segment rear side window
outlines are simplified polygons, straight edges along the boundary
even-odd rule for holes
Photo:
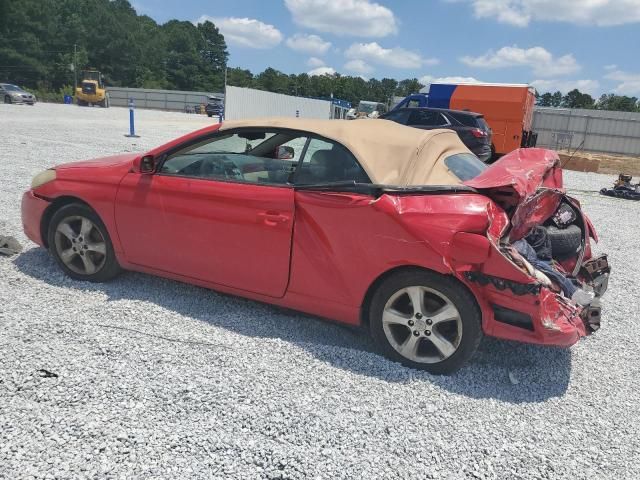
[[[317,184],[351,181],[358,183],[370,183],[369,178],[352,154],[343,146],[332,141],[316,138],[312,138],[308,144],[304,158],[295,176],[294,182],[296,185]]]
[[[483,130],[488,131],[490,130],[490,128],[488,124],[483,117],[478,117],[476,118],[478,125],[478,127]]]
[[[483,120],[482,117],[478,117],[473,115],[455,112],[450,112],[450,115],[458,121],[464,126],[482,128],[482,124],[479,123],[479,120]]]
[[[480,160],[475,155],[468,153],[459,153],[447,157],[444,162],[448,169],[457,177],[462,181],[470,180],[476,177],[487,168],[487,165]]]

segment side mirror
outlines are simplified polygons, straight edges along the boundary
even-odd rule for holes
[[[293,147],[289,146],[280,146],[276,148],[276,153],[277,159],[284,160],[288,160],[293,159],[295,155],[295,151]]]
[[[136,158],[133,165],[133,171],[138,173],[145,174],[151,174],[155,172],[157,166],[155,157],[152,155],[144,155],[146,156]]]

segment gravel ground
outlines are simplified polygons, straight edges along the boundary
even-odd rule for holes
[[[129,272],[103,286],[73,281],[64,276],[45,251],[26,240],[20,228],[20,196],[33,174],[56,163],[151,147],[210,122],[206,117],[173,113],[137,111],[139,140],[124,138],[128,128],[126,109],[83,109],[72,106],[38,104],[34,107],[0,105],[1,150],[0,234],[14,235],[26,245],[22,255],[0,258],[0,478],[209,478],[232,479],[276,478],[599,479],[636,479],[640,477],[638,323],[640,270],[637,220],[640,204],[596,195],[599,188],[612,182],[613,176],[566,172],[567,187],[574,189],[601,234],[600,250],[609,251],[614,273],[605,300],[602,331],[566,351],[487,339],[471,364],[452,377],[438,377],[405,368],[380,357],[363,335],[317,319],[167,280]]]

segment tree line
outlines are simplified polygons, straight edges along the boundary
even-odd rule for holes
[[[536,93],[536,105],[544,107],[556,107],[571,108],[592,109],[637,112],[640,111],[640,103],[637,97],[612,94],[603,94],[596,100],[589,94],[580,92],[577,88],[564,95],[559,91],[552,93],[548,92],[543,94]]]
[[[106,85],[130,87],[223,92],[226,75],[228,85],[253,88],[292,95],[326,98],[332,96],[355,103],[365,100],[391,104],[394,96],[403,97],[425,87],[415,78],[397,80],[390,78],[364,78],[337,74],[329,75],[287,74],[269,67],[257,75],[243,68],[226,68],[229,56],[224,38],[215,25],[209,21],[195,25],[191,22],[172,20],[160,25],[147,15],[139,15],[127,0],[0,0],[0,81],[14,83],[42,92],[68,91],[78,70],[88,67],[97,68],[104,74]],[[637,98],[610,94],[603,95],[597,100],[575,89],[565,95],[560,92],[537,94],[537,104],[543,106],[634,111],[640,110]]]
[[[119,86],[192,90],[222,90],[224,83],[224,70],[229,56],[223,36],[211,21],[196,25],[187,21],[172,20],[160,25],[146,15],[139,15],[127,0],[0,0],[0,81],[6,81],[32,88],[40,88],[54,91],[74,83],[74,65],[80,70],[87,67],[96,68],[103,72],[107,85]]]
[[[255,76],[249,70],[238,68],[229,68],[227,72],[227,85],[252,88],[290,95],[325,98],[334,97],[356,103],[360,100],[369,100],[387,104],[392,102],[394,96],[404,97],[412,93],[416,93],[425,86],[415,78],[398,81],[390,78],[384,78],[380,80],[373,78],[367,80],[361,77],[344,76],[339,74],[310,75],[306,73],[296,74],[287,74],[269,67]]]

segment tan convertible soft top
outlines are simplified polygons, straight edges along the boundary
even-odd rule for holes
[[[444,165],[444,159],[454,153],[470,153],[454,131],[441,129],[433,130],[425,130],[404,126],[391,121],[378,119],[346,120],[323,120],[292,118],[260,118],[240,121],[225,121],[219,130],[254,127],[263,128],[272,127],[306,131],[341,143],[353,153],[366,172],[373,183],[401,186],[438,185],[457,185],[462,182]]]

